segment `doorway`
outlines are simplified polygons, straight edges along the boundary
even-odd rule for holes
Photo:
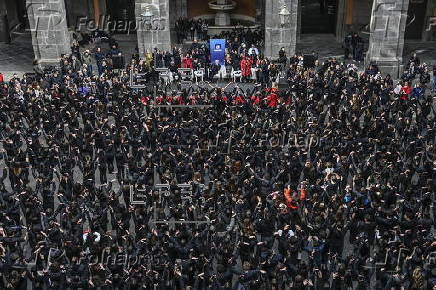
[[[405,35],[404,37],[407,39],[421,39],[422,37],[423,27],[425,23],[426,19],[425,18],[426,16],[427,0],[410,0],[408,10],[408,15],[406,24]]]
[[[326,33],[330,33],[335,34],[336,30],[337,6],[339,0],[308,0],[302,1],[301,8],[301,33],[308,34]]]
[[[106,4],[107,14],[110,18],[110,21],[115,21],[113,22],[122,21],[126,23],[130,21],[134,23],[135,19],[135,1],[133,0],[106,0]],[[116,30],[117,33],[123,32],[123,30]],[[126,29],[125,34],[128,30]]]

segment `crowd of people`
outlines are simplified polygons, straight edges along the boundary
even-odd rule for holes
[[[156,48],[153,52],[147,51],[144,58],[140,58],[138,53],[133,57],[133,61],[128,68],[138,74],[144,74],[149,81],[158,77],[155,68],[165,68],[169,71],[171,83],[179,81],[182,77],[179,71],[180,68],[191,69],[190,80],[194,78],[194,71],[203,70],[205,79],[211,82],[224,79],[232,79],[233,72],[240,72],[241,74],[239,81],[257,83],[267,86],[276,81],[279,75],[280,63],[274,61],[263,56],[255,43],[248,45],[236,37],[228,41],[223,66],[218,62],[211,62],[209,46],[196,40],[191,44],[189,48],[183,51],[181,47],[173,47],[172,50],[163,51]],[[299,54],[292,57],[298,60],[303,56]]]
[[[186,40],[190,40],[192,41],[196,39],[202,41],[208,40],[208,30],[209,24],[207,21],[200,18],[198,19],[181,18],[176,21],[175,28],[176,33],[177,37],[177,43],[181,44]]]
[[[57,68],[38,68],[36,76],[15,77],[2,83],[0,89],[0,170],[0,289],[26,289],[29,284],[38,289],[436,289],[434,220],[435,164],[435,126],[434,95],[429,93],[428,69],[415,55],[406,66],[407,78],[397,83],[388,76],[382,76],[374,63],[362,72],[333,58],[304,67],[302,55],[288,56],[280,51],[281,67],[264,67],[260,51],[252,50],[262,67],[261,85],[246,86],[214,84],[168,89],[159,85],[153,69],[160,66],[175,67],[207,60],[207,53],[197,54],[200,48],[196,47],[184,55],[176,50],[160,58],[158,49],[143,56],[134,55],[124,68],[113,68],[113,57],[121,54],[116,45],[106,52],[74,51],[73,55],[65,55]],[[238,67],[253,58],[236,38],[229,51],[236,51],[229,62]],[[152,75],[144,88],[130,88],[130,71],[135,73],[149,71]],[[288,87],[279,91],[274,77],[281,72],[287,77]]]
[[[230,30],[224,30],[217,34],[210,37],[209,32],[210,21],[201,18],[195,19],[181,18],[176,21],[175,28],[176,33],[177,37],[177,43],[181,44],[185,41],[195,41],[193,40],[202,41],[206,41],[210,38],[214,38],[232,40],[236,38],[240,39],[240,41],[249,45],[254,44],[260,47],[263,42],[263,31],[257,28],[246,27],[238,23]]]
[[[354,32],[350,32],[345,36],[343,44],[344,54],[344,59],[346,60],[350,58],[351,55],[352,60],[359,62],[360,62],[364,60],[364,42],[362,38],[359,34]]]

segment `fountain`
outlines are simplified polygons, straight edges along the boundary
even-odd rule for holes
[[[207,3],[209,4],[209,8],[216,11],[215,21],[215,25],[218,26],[229,26],[230,24],[230,15],[227,13],[232,10],[236,7],[236,2],[232,0],[214,0]]]

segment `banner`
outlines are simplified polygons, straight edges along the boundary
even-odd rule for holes
[[[225,47],[226,43],[225,39],[211,39],[210,42],[210,54],[211,63],[215,63],[215,60],[218,60],[221,65],[225,65]]]

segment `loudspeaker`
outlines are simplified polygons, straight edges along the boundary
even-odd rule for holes
[[[288,85],[287,79],[284,77],[280,77],[279,79],[278,88],[280,91],[288,89],[289,86]]]
[[[116,55],[114,56],[112,56],[113,68],[116,69],[124,69],[125,64],[124,57],[125,56]]]
[[[316,59],[314,55],[310,54],[306,55],[304,55],[303,62],[304,69],[305,68],[311,68],[315,67],[315,63]]]

